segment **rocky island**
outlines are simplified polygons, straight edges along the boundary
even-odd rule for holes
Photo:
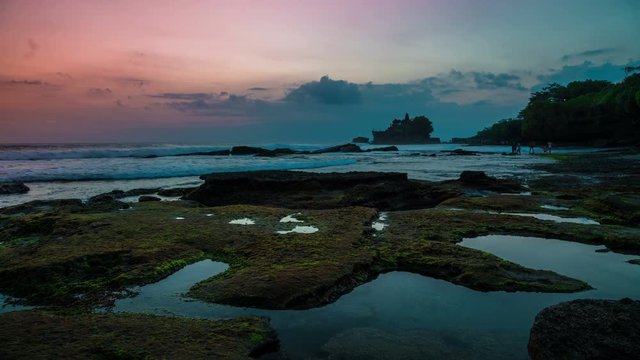
[[[404,119],[394,119],[389,127],[383,131],[372,131],[373,137],[372,144],[431,144],[440,142],[439,138],[431,138],[430,136],[433,131],[432,122],[425,116],[416,116],[412,120],[406,112]]]

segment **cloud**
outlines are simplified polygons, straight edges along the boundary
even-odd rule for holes
[[[114,101],[114,104],[118,107],[122,108],[126,108],[126,107],[123,102],[119,99],[118,99]]]
[[[29,52],[25,53],[24,58],[29,58],[34,57],[39,47],[39,45],[31,38],[30,37],[27,41],[28,51]]]
[[[640,66],[640,59],[634,61],[630,61],[624,64],[615,64],[608,62],[601,64],[597,64],[587,61],[574,65],[565,65],[557,69],[548,69],[545,74],[538,75],[536,79],[538,83],[532,87],[532,91],[538,91],[548,84],[553,83],[557,83],[565,85],[572,81],[589,79],[594,80],[606,80],[614,82],[618,82],[624,79],[626,75],[624,71],[624,67],[629,66]]]
[[[148,80],[132,77],[114,77],[110,79],[125,87],[142,88],[149,84]]]
[[[571,60],[584,60],[588,58],[595,57],[603,55],[606,55],[618,52],[619,49],[615,48],[600,48],[598,49],[593,49],[580,52],[571,54],[567,54],[561,57],[561,62],[567,62]]]
[[[151,94],[146,96],[152,98],[165,99],[176,100],[205,100],[212,99],[218,97],[213,94],[209,93],[160,93],[158,94]]]
[[[71,75],[67,73],[60,72],[56,72],[56,75],[66,80],[71,80],[73,79]]]
[[[113,91],[109,88],[91,88],[87,90],[87,94],[90,96],[95,97],[110,97],[113,93]]]
[[[253,88],[249,88],[248,91],[266,91],[270,90],[269,88],[261,87],[251,87]]]
[[[515,73],[498,73],[474,71],[463,72],[455,69],[447,73],[443,73],[416,81],[419,86],[429,90],[435,98],[445,102],[452,102],[460,104],[469,104],[481,101],[487,101],[493,103],[499,103],[508,104],[519,103],[528,97],[529,89],[523,84],[523,80],[519,74]]]
[[[7,82],[8,84],[17,85],[29,85],[38,86],[49,85],[49,84],[43,81],[39,80],[11,80]]]
[[[284,99],[286,101],[301,103],[316,103],[334,105],[342,105],[357,104],[361,102],[361,93],[357,84],[348,82],[343,80],[333,80],[325,75],[318,81],[314,81],[306,83],[288,92]]]

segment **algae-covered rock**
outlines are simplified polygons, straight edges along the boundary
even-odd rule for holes
[[[26,193],[30,191],[30,188],[23,183],[19,182],[15,182],[11,183],[0,183],[0,195],[18,194],[22,194]]]
[[[292,229],[292,224],[279,221],[292,213],[290,209],[240,205],[217,207],[200,207],[184,202],[143,202],[128,210],[97,211],[90,208],[69,212],[37,212],[26,215],[6,216],[0,229],[0,291],[33,304],[109,304],[115,290],[156,281],[185,265],[204,258],[223,261],[230,265],[230,270],[195,286],[191,291],[192,296],[207,301],[266,308],[308,308],[332,302],[345,293],[387,271],[410,271],[443,279],[478,290],[510,290],[558,292],[578,291],[588,288],[588,284],[550,272],[528,269],[486,253],[455,245],[465,237],[500,232],[553,234],[565,232],[578,235],[585,241],[598,241],[598,233],[575,224],[549,224],[519,217],[508,217],[503,221],[497,221],[502,216],[469,212],[452,217],[452,211],[426,210],[389,213],[388,227],[372,237],[371,223],[378,216],[375,209],[360,207],[320,210],[302,210],[295,218],[320,230],[311,234],[277,233]],[[255,225],[240,226],[233,224],[232,219],[250,218]],[[616,235],[609,234],[609,241],[616,241]]]
[[[625,299],[619,301],[607,300],[594,300],[586,299],[566,302],[546,308],[537,315],[531,331],[528,347],[532,360],[557,359],[636,359],[640,353],[640,301]]]
[[[20,311],[0,315],[0,359],[48,359],[52,358],[77,359],[230,359],[247,359],[277,349],[278,342],[275,331],[271,329],[267,318],[247,317],[228,320],[200,320],[172,317],[124,314],[120,315],[108,314],[75,314],[67,315],[44,311]]]
[[[209,206],[240,204],[266,205],[293,208],[322,209],[352,206],[364,206],[388,210],[432,207],[446,199],[458,195],[453,191],[439,188],[431,184],[408,180],[407,175],[402,173],[359,172],[318,174],[305,172],[287,171],[255,171],[253,172],[217,173],[200,176],[206,182],[194,191],[186,195],[186,199],[193,200]]]

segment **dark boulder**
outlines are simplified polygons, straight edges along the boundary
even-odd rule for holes
[[[178,197],[183,196],[189,192],[190,192],[196,189],[198,187],[181,187],[179,188],[174,188],[162,189],[158,191],[157,192],[158,195],[168,197]]]
[[[486,191],[506,193],[522,192],[528,190],[518,183],[510,180],[499,179],[486,175],[486,173],[482,171],[463,171],[457,181],[462,187]]]
[[[619,301],[583,299],[566,302],[546,308],[537,315],[531,331],[528,346],[529,354],[533,360],[562,359],[638,359],[640,355],[640,302],[629,299],[623,299]]]
[[[383,151],[381,152],[390,151],[399,151],[399,149],[395,146],[385,146],[387,147],[382,147],[374,148],[366,150],[366,152]]]
[[[356,137],[352,139],[352,143],[369,143],[369,138],[360,136],[361,137]]]
[[[159,197],[147,195],[143,195],[138,198],[138,202],[146,202],[161,201],[161,199]]]
[[[0,195],[17,194],[22,194],[26,193],[30,191],[30,188],[23,183],[19,182],[14,182],[10,183],[0,183]]]
[[[84,206],[83,202],[79,199],[56,199],[54,200],[36,200],[17,205],[1,208],[0,209],[0,214],[6,215],[25,214],[62,209],[67,209],[78,210],[83,208]]]
[[[340,145],[313,151],[312,153],[317,154],[327,153],[344,152],[354,152],[358,153],[363,151],[359,146],[351,143]]]
[[[266,149],[257,147],[245,146],[234,146],[231,150],[231,155],[264,155],[268,156],[273,154],[274,153],[270,150]]]
[[[407,175],[403,173],[362,172],[336,173],[317,173],[286,171],[256,171],[252,172],[218,173],[200,176],[206,182],[183,198],[193,200],[208,206],[239,204],[265,205],[292,208],[324,209],[351,206],[365,206],[388,210],[427,208],[432,207],[449,198],[459,195],[457,192],[444,189],[429,183],[408,180]]]
[[[457,156],[473,156],[480,155],[476,152],[460,149],[454,149],[456,150],[446,151],[442,151],[444,152],[450,154],[448,155]]]

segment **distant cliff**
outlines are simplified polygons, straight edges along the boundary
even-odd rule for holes
[[[372,131],[373,137],[373,144],[419,144],[440,143],[439,139],[429,137],[433,131],[432,123],[426,116],[418,116],[411,119],[408,114],[405,114],[404,120],[394,119],[389,127],[383,131]]]

